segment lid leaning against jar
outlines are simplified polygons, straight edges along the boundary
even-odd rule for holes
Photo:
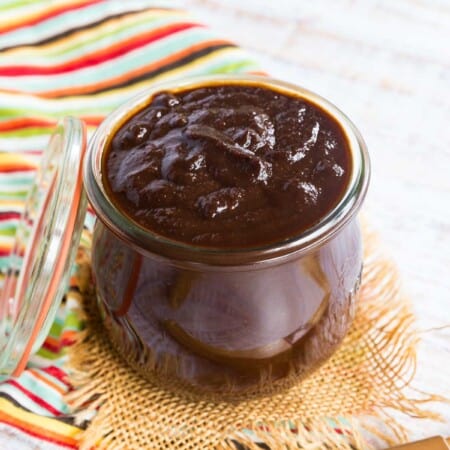
[[[82,185],[82,162],[86,144],[86,133],[83,123],[77,119],[69,117],[59,122],[44,153],[17,228],[16,238],[10,258],[11,263],[0,294],[0,375],[9,375],[18,376],[23,371],[31,354],[39,348],[48,333],[67,284],[81,234],[86,208],[86,198]]]

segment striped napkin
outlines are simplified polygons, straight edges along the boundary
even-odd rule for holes
[[[42,151],[58,119],[66,115],[78,116],[86,122],[89,135],[108,113],[136,93],[156,82],[194,75],[233,72],[255,72],[259,69],[241,50],[229,42],[218,38],[184,12],[170,8],[173,2],[144,0],[134,1],[75,0],[61,1],[3,0],[0,4],[0,278],[8,267],[16,226]],[[71,389],[64,367],[66,347],[73,343],[75,334],[83,325],[74,310],[78,294],[76,270],[69,290],[61,305],[48,337],[41,348],[31,359],[26,370],[19,378],[0,380],[0,449],[36,449],[76,448],[80,428],[74,425],[62,396]],[[91,228],[93,216],[89,214],[85,225]]]

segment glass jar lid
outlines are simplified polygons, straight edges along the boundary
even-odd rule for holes
[[[59,122],[41,159],[41,163],[25,204],[24,210],[18,223],[15,241],[11,255],[9,269],[6,275],[0,297],[0,374],[18,376],[23,371],[31,354],[40,347],[48,332],[55,317],[58,306],[66,288],[82,231],[86,207],[86,201],[82,181],[82,162],[86,146],[86,131],[84,125],[79,119],[67,117]]]

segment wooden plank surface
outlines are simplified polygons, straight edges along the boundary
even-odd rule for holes
[[[360,129],[368,144],[373,164],[373,178],[365,209],[370,220],[380,232],[387,247],[401,269],[404,285],[413,302],[421,331],[450,324],[450,0],[221,0],[184,0],[183,4],[193,10],[199,18],[210,24],[221,34],[249,49],[268,72],[277,77],[300,84],[325,96],[347,113]],[[416,385],[424,390],[450,396],[450,328],[423,333],[419,351]],[[444,423],[418,422],[410,418],[400,418],[416,438],[442,433],[450,435],[450,406],[439,405],[433,408],[443,414]]]

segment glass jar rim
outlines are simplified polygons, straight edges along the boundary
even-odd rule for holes
[[[90,202],[99,219],[110,231],[137,251],[154,258],[161,258],[183,266],[232,266],[239,267],[258,264],[275,264],[298,257],[319,247],[331,238],[355,216],[366,194],[370,177],[370,162],[366,145],[360,133],[348,117],[333,104],[319,95],[297,85],[266,76],[242,74],[226,74],[191,77],[156,84],[132,98],[107,116],[97,129],[90,141],[84,164],[84,184]],[[231,249],[204,247],[173,240],[152,232],[143,227],[117,208],[108,195],[103,182],[102,168],[103,152],[112,137],[121,125],[147,105],[155,94],[162,91],[179,91],[204,86],[218,86],[222,84],[233,84],[264,87],[304,98],[327,112],[338,122],[348,141],[352,160],[352,172],[345,191],[338,203],[316,225],[288,239],[267,245],[253,248]]]

